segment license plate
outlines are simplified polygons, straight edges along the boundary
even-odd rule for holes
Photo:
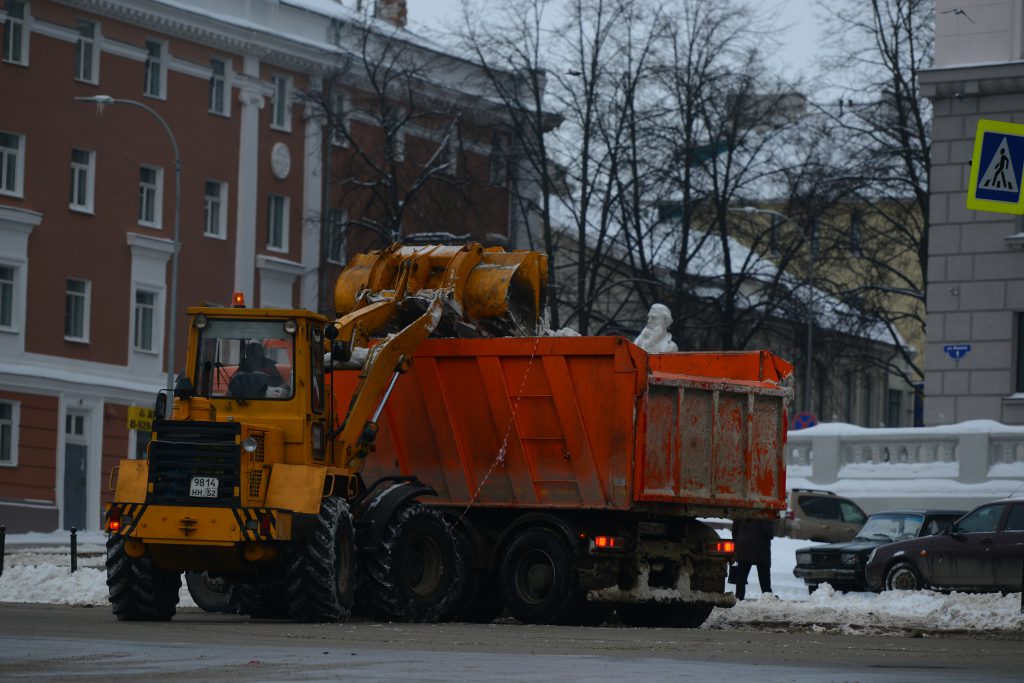
[[[191,480],[189,496],[194,497],[199,497],[216,498],[218,495],[219,480],[214,477],[193,477]]]

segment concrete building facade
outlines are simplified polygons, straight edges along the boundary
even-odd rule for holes
[[[935,66],[921,75],[922,93],[932,101],[934,115],[931,166],[927,334],[925,424],[936,425],[986,418],[1009,424],[1024,424],[1024,221],[1018,216],[967,210],[966,201],[974,139],[979,118],[1024,124],[1024,0],[938,0],[936,10]],[[970,345],[970,350],[958,360],[944,348],[949,345]]]

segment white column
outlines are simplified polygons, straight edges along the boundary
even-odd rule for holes
[[[254,300],[255,263],[259,198],[257,188],[260,132],[259,127],[259,113],[264,105],[264,98],[258,87],[259,71],[259,61],[256,57],[246,55],[243,64],[243,74],[249,78],[244,79],[239,91],[240,110],[240,142],[238,180],[237,186],[236,255],[233,290],[244,293],[247,302]]]
[[[321,217],[325,209],[322,202],[322,175],[321,171],[322,119],[318,117],[314,106],[307,105],[305,113],[305,135],[303,187],[303,199],[301,261],[303,268],[300,285],[300,307],[314,311],[318,310],[318,305],[321,223]],[[311,78],[310,86],[314,91],[322,87],[321,78]]]

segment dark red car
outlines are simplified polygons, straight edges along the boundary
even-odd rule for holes
[[[1024,497],[997,501],[980,506],[949,525],[943,533],[881,546],[872,553],[865,568],[865,577],[869,587],[875,590],[915,590],[925,588],[976,592],[1017,591],[1022,590],[1022,566],[1024,562]]]

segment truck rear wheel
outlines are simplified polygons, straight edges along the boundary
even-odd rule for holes
[[[709,603],[698,602],[694,603],[671,604],[631,603],[618,605],[617,610],[620,621],[630,626],[682,628],[696,628],[703,624],[713,610],[713,606]]]
[[[509,612],[521,622],[535,624],[565,624],[573,622],[575,613],[582,607],[582,596],[577,590],[576,566],[570,550],[562,538],[547,528],[530,528],[520,533],[504,551],[500,565],[499,577],[501,592]]]
[[[198,607],[207,612],[220,613],[234,613],[238,610],[235,605],[231,604],[228,598],[228,585],[225,579],[217,577],[212,577],[205,571],[187,571],[185,574],[187,587],[190,595]]]
[[[132,558],[124,551],[124,539],[120,537],[110,537],[107,542],[106,568],[109,597],[114,615],[121,621],[169,621],[175,613],[181,584],[181,573],[157,569],[149,557]]]
[[[233,582],[229,584],[227,596],[229,603],[235,607],[238,614],[248,616],[253,619],[283,619],[288,617],[288,600],[284,585],[280,582],[268,583],[239,583]]]
[[[287,588],[288,614],[293,620],[303,622],[323,622],[344,620],[351,615],[356,564],[353,520],[347,503],[339,498],[325,498],[322,503],[314,531],[305,542],[293,541],[287,565]]]
[[[369,593],[370,605],[375,616],[394,621],[432,622],[452,618],[459,604],[459,599],[465,589],[458,543],[451,527],[439,510],[413,502],[398,510],[389,522],[379,543],[366,550],[365,588]]]

